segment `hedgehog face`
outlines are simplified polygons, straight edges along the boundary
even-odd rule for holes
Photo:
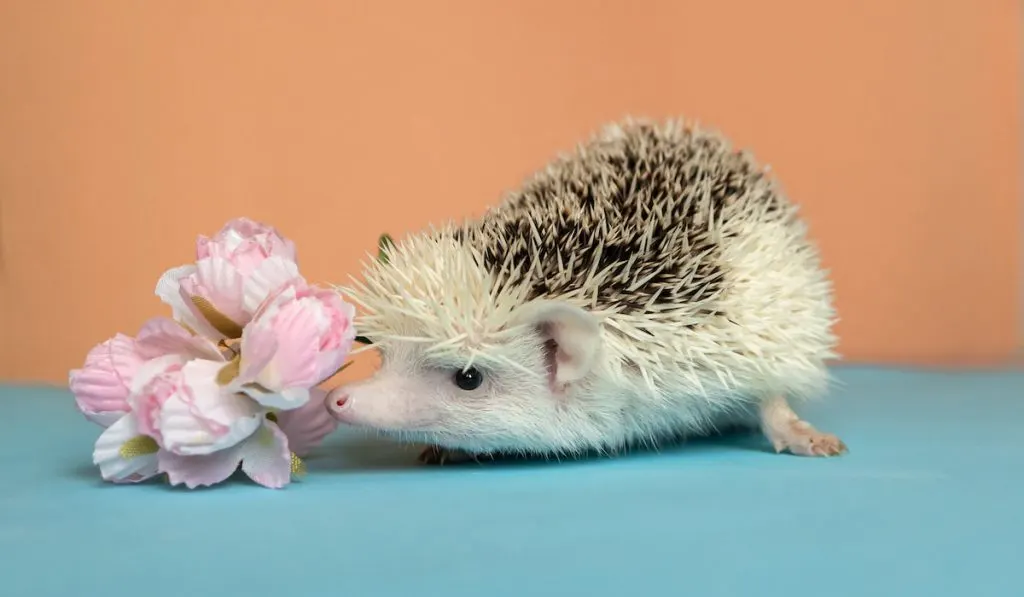
[[[517,309],[500,344],[473,356],[454,350],[432,351],[430,346],[411,340],[388,338],[377,344],[383,361],[378,372],[369,379],[338,388],[328,396],[327,407],[343,423],[375,429],[404,439],[480,453],[499,451],[526,451],[551,445],[559,435],[559,422],[572,407],[574,390],[594,374],[600,347],[598,320],[581,309],[561,302],[535,302]]]

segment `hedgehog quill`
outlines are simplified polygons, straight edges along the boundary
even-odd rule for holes
[[[367,261],[361,278],[337,289],[360,308],[355,327],[383,360],[374,376],[334,389],[325,399],[327,408],[340,423],[372,428],[405,440],[429,445],[421,458],[434,463],[507,454],[543,457],[617,451],[636,445],[652,446],[739,425],[759,429],[776,450],[806,456],[835,456],[848,451],[843,441],[800,418],[790,405],[823,396],[831,386],[827,362],[837,357],[832,286],[804,220],[767,171],[745,152],[734,150],[724,135],[679,121],[626,120],[606,125],[572,151],[559,156],[477,220],[431,227],[387,244],[386,258]]]

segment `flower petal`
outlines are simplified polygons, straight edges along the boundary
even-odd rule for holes
[[[244,282],[243,289],[243,305],[246,312],[251,315],[255,314],[263,302],[278,292],[281,288],[290,283],[301,280],[297,264],[282,256],[271,256],[263,261]]]
[[[129,405],[134,408],[137,397],[156,377],[172,369],[179,369],[190,360],[186,356],[178,354],[169,354],[151,359],[142,364],[136,373],[132,380],[131,391],[128,401]]]
[[[155,294],[166,304],[172,308],[172,317],[198,332],[203,332],[204,323],[198,318],[194,308],[182,295],[180,289],[181,281],[196,273],[197,269],[195,265],[191,264],[168,269],[161,277],[156,284]]]
[[[228,220],[217,234],[217,239],[220,240],[234,236],[241,239],[274,230],[268,225],[266,225],[244,216],[240,216]]]
[[[132,411],[136,418],[138,428],[141,433],[154,438],[159,446],[163,444],[163,438],[157,423],[164,403],[179,390],[182,382],[182,370],[186,360],[179,355],[172,354],[154,359],[142,368],[147,369],[144,375],[140,375],[129,401]]]
[[[278,391],[270,391],[258,384],[247,384],[240,387],[240,391],[261,405],[267,408],[288,411],[300,408],[309,402],[309,390],[304,387],[293,387]]]
[[[108,428],[115,423],[126,414],[126,411],[114,411],[94,412],[82,411],[86,419],[104,428]]]
[[[131,384],[143,362],[136,343],[132,338],[122,334],[117,334],[112,338],[96,346],[88,352],[83,368],[72,370],[69,375],[69,388],[74,396],[77,407],[88,419],[104,427],[108,427],[129,410],[128,400]]]
[[[175,320],[164,317],[156,317],[146,322],[138,334],[136,340],[140,354],[147,358],[155,358],[170,354],[180,354],[195,358],[213,360],[224,360],[223,355],[214,343],[208,339],[191,333]]]
[[[350,350],[354,341],[355,331],[353,324],[356,314],[355,306],[345,301],[338,292],[326,289],[314,288],[310,293],[312,297],[321,302],[324,313],[325,327],[321,350],[337,349],[347,354]]]
[[[289,449],[287,436],[273,423],[265,421],[258,431],[241,446],[242,458],[242,469],[253,481],[270,488],[282,488],[291,481],[291,455]]]
[[[179,289],[183,303],[187,305],[190,310],[190,318],[194,323],[189,324],[191,328],[201,336],[216,341],[235,337],[234,331],[241,329],[241,325],[228,318],[218,310],[201,294],[197,294],[196,286],[190,282],[182,285]]]
[[[235,249],[225,252],[229,257],[231,262],[238,270],[244,278],[248,278],[261,263],[269,257],[268,253],[255,238],[242,239]]]
[[[173,485],[184,485],[190,489],[217,484],[229,478],[237,469],[241,461],[242,455],[241,447],[245,444],[240,444],[228,448],[224,450],[208,454],[186,456],[165,451],[161,451],[158,458],[160,471],[167,474],[169,482]]]
[[[262,333],[258,330],[258,324],[253,323],[244,330],[241,345],[241,356],[239,372],[235,382],[243,386],[254,383],[262,371],[267,367],[277,351],[277,338],[270,334]]]
[[[232,387],[221,387],[216,380],[216,374],[225,363],[205,360],[193,360],[185,364],[181,372],[181,385],[174,394],[164,401],[154,424],[162,437],[162,448],[180,455],[209,454],[237,444],[253,433],[263,420],[263,413],[258,404],[247,397],[236,393]]]
[[[337,350],[321,351],[317,357],[317,377],[318,383],[322,383],[332,377],[341,370],[346,358],[348,354],[348,350],[335,349]]]
[[[339,423],[330,413],[324,403],[327,392],[315,387],[310,393],[310,399],[300,408],[275,413],[277,424],[287,437],[290,450],[300,457],[305,456],[328,435],[338,427]]]
[[[268,255],[281,255],[292,261],[296,261],[296,253],[294,244],[291,240],[284,237],[275,227],[243,217],[239,217],[231,220],[225,224],[215,237],[214,241],[225,244],[232,250],[238,247],[242,240],[251,239],[256,241]]]
[[[318,362],[316,378],[319,383],[334,375],[341,367],[351,348],[355,337],[355,329],[352,324],[355,314],[354,306],[345,302],[337,292],[315,287],[310,287],[299,292],[298,302],[315,316],[320,334]]]
[[[194,297],[205,299],[216,311],[239,327],[244,326],[249,318],[242,308],[242,293],[243,279],[237,269],[228,259],[214,256],[197,262],[195,274],[181,280],[180,287],[183,301],[187,301],[187,305],[194,314],[203,319],[223,335],[230,336],[229,332],[219,321],[211,320],[210,316],[201,312],[194,301]]]
[[[211,256],[211,246],[212,240],[208,237],[204,235],[198,235],[196,241],[196,260],[199,260],[207,258]]]
[[[99,437],[94,445],[93,462],[99,466],[101,475],[104,480],[117,483],[136,483],[147,479],[157,474],[157,445],[152,439],[139,434],[135,416],[129,413],[110,425]]]
[[[317,356],[319,344],[319,335],[318,314],[316,310],[307,308],[307,304],[298,301],[294,301],[283,306],[269,326],[276,337],[278,345],[271,367],[266,371],[277,387],[283,388],[299,386],[311,386],[320,381],[317,377]]]
[[[279,394],[285,390],[310,387],[321,381],[317,379],[319,334],[318,323],[314,312],[304,308],[298,301],[292,300],[279,308],[275,307],[268,308],[244,330],[241,346],[242,363],[246,373],[241,379],[254,381],[271,394]],[[267,353],[273,346],[273,356],[267,361]]]

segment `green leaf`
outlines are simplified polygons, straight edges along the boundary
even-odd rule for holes
[[[387,252],[394,247],[394,241],[390,234],[384,233],[380,235],[378,242],[378,259],[384,263],[388,263],[388,259]],[[356,336],[354,340],[355,342],[366,345],[371,345],[374,343],[364,336]]]
[[[388,263],[388,259],[387,252],[394,247],[394,242],[391,236],[384,232],[379,238],[378,245],[378,259],[384,263]]]

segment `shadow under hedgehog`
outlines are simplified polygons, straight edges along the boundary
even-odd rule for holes
[[[744,152],[733,150],[721,135],[676,121],[656,122],[629,119],[606,126],[572,152],[559,156],[476,221],[432,227],[388,247],[386,259],[365,264],[363,278],[338,289],[362,308],[356,326],[381,354],[381,368],[371,378],[334,389],[325,405],[340,422],[374,429],[406,441],[428,444],[423,459],[434,462],[503,455],[568,456],[597,451],[602,453],[706,434],[734,425],[759,427],[778,452],[828,457],[846,452],[844,442],[797,417],[789,402],[821,397],[831,385],[826,362],[835,357],[833,289],[803,220],[766,171]]]

